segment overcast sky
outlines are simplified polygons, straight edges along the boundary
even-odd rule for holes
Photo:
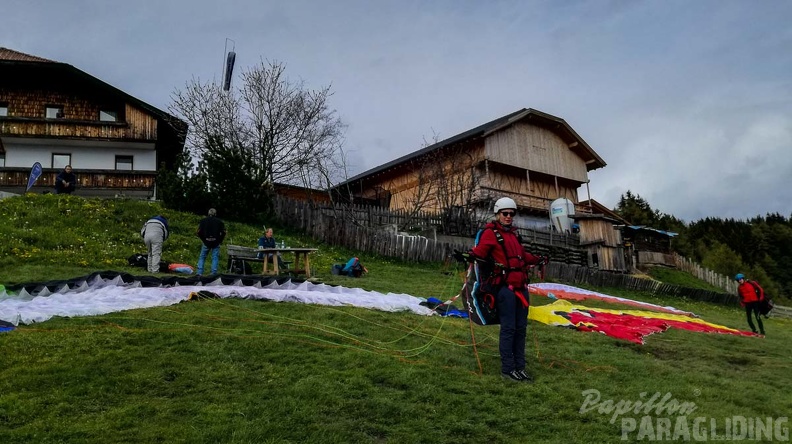
[[[330,102],[347,125],[345,149],[352,153],[352,175],[418,149],[436,133],[444,139],[522,108],[533,108],[563,118],[609,165],[590,174],[590,196],[612,209],[627,189],[645,198],[652,207],[690,222],[707,216],[743,219],[772,212],[792,214],[792,0],[533,1],[287,0],[172,0],[100,1],[2,0],[0,46],[72,65],[160,109],[167,110],[171,93],[194,77],[202,80],[221,79],[227,38],[237,54],[235,74],[264,60],[285,62],[289,76],[303,79],[310,88],[331,84],[335,93]],[[588,198],[583,186],[579,198]]]

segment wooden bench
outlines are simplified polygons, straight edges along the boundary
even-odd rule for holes
[[[257,257],[260,252],[258,248],[249,247],[234,245],[226,245],[226,249],[228,257],[228,271],[229,273],[237,267],[242,270],[241,274],[245,274],[245,263],[250,262],[264,263],[263,267],[266,274],[266,263],[271,261],[268,257],[260,258]],[[289,273],[292,261],[280,261],[284,266],[283,272]]]
[[[228,257],[228,272],[231,273],[235,270],[241,270],[241,274],[246,274],[245,269],[246,269],[245,264],[248,262],[261,262],[264,260],[256,258],[257,251],[253,248],[234,245],[226,245],[226,250]]]

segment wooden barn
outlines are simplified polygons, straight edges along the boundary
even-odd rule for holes
[[[587,255],[587,263],[589,267],[612,271],[624,272],[629,270],[629,263],[622,240],[622,233],[620,228],[628,222],[619,215],[593,199],[580,203],[589,208],[590,213],[579,213],[574,216],[575,223],[579,226],[580,246],[586,249]]]
[[[492,216],[491,211],[494,201],[505,195],[517,201],[519,215],[516,222],[520,227],[548,229],[552,226],[548,216],[551,202],[558,198],[567,198],[575,204],[575,213],[591,213],[590,207],[579,204],[578,188],[589,183],[588,172],[605,166],[603,159],[561,118],[533,109],[522,109],[364,172],[337,186],[334,190],[353,203],[369,204],[396,210],[437,212],[476,219],[469,226],[477,227],[480,221]]]
[[[625,225],[620,227],[625,246],[628,253],[628,257],[631,262],[630,266],[634,268],[644,268],[659,265],[670,267],[676,267],[676,262],[672,253],[671,246],[671,239],[677,235],[677,233],[652,228],[644,226]]]
[[[325,190],[321,190],[280,183],[275,183],[273,186],[273,190],[275,194],[289,198],[298,201],[303,201],[326,204],[331,203],[330,194]]]
[[[174,167],[177,156],[183,151],[186,123],[68,64],[53,61],[0,47],[0,192],[24,193],[32,165],[37,162],[43,166],[43,172],[32,192],[52,192],[56,175],[67,165],[72,165],[78,181],[76,195],[123,195],[149,198],[155,194],[155,183],[158,167]]]

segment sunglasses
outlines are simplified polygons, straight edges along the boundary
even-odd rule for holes
[[[516,212],[512,211],[502,211],[500,214],[506,217],[512,217],[516,215]]]

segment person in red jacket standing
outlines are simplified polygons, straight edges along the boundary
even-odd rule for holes
[[[501,372],[504,379],[522,382],[533,382],[533,376],[525,370],[526,364],[525,352],[529,294],[527,288],[528,280],[527,267],[543,262],[543,258],[526,252],[517,235],[517,229],[513,224],[517,206],[511,198],[503,197],[494,204],[495,220],[487,224],[481,235],[479,242],[468,254],[473,259],[491,260],[496,265],[493,274],[486,282],[495,296],[500,322],[499,349],[501,360]]]
[[[747,320],[749,326],[754,334],[758,332],[752,320],[752,313],[754,314],[758,324],[760,334],[765,335],[764,329],[760,314],[760,306],[765,297],[763,288],[755,281],[747,280],[743,274],[740,273],[735,276],[735,280],[739,283],[738,290],[741,305],[745,307]]]

